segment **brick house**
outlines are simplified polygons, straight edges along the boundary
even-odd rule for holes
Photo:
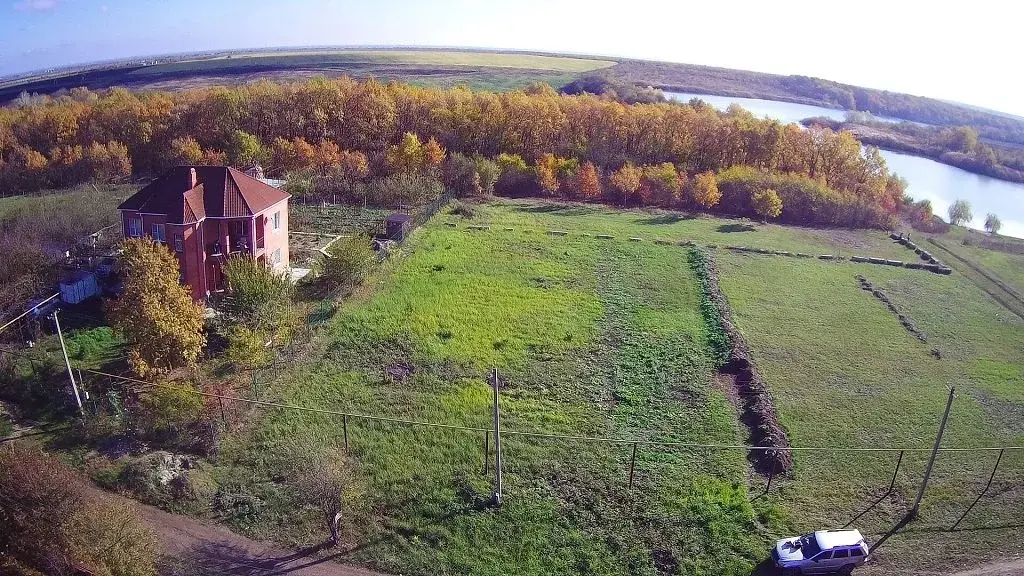
[[[246,255],[283,272],[289,267],[288,238],[288,194],[234,168],[218,166],[178,166],[168,171],[119,205],[124,238],[145,237],[164,244],[178,256],[183,283],[189,286],[196,301],[205,300],[209,295],[225,290],[225,281],[222,266],[230,256]]]

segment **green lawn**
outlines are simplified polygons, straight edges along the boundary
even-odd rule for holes
[[[927,447],[933,442],[949,384],[958,387],[944,446],[974,447],[1024,444],[1024,323],[1009,315],[962,275],[942,276],[880,266],[870,267],[719,253],[722,284],[762,372],[776,399],[794,446]],[[877,555],[885,570],[948,566],[967,556],[995,560],[1020,546],[1012,537],[1022,521],[1024,451],[1007,452],[991,498],[982,501],[954,534],[946,532],[981,489],[997,454],[987,452],[942,454],[936,464],[934,481],[923,502],[921,519],[893,539]],[[886,492],[898,454],[797,454],[795,479],[780,490],[795,524],[803,529],[841,525]],[[917,492],[927,453],[907,453],[893,494],[856,524],[876,540],[897,521]],[[853,274],[860,273],[884,290],[929,338],[925,345],[909,334],[883,304],[858,287]],[[941,351],[941,360],[930,355],[933,347]]]
[[[510,430],[677,441],[734,443],[743,439],[730,404],[712,384],[714,370],[687,251],[675,246],[553,237],[533,231],[471,232],[444,226],[445,215],[418,232],[408,246],[412,254],[383,270],[368,293],[343,307],[331,324],[330,341],[318,356],[289,370],[276,390],[282,401],[326,408],[487,428],[491,396],[484,377],[496,366],[508,382],[502,395],[503,426]],[[689,573],[745,574],[764,556],[768,540],[781,531],[782,511],[769,500],[749,501],[746,464],[742,452],[690,452],[640,447],[635,491],[628,492],[629,446],[506,436],[504,443],[506,504],[498,511],[477,506],[489,496],[491,482],[483,473],[483,434],[349,422],[349,437],[366,501],[345,520],[350,537],[363,546],[350,558],[398,573],[653,574],[655,562]],[[275,481],[293,439],[314,432],[322,445],[343,445],[342,430],[336,418],[269,409],[254,426],[228,439],[212,474],[219,485],[253,494],[266,505],[258,515],[227,513],[228,522],[255,535],[308,545],[324,537],[315,514],[290,507],[285,487]],[[412,375],[401,383],[388,380],[382,372],[390,365],[412,368]],[[507,208],[495,206],[487,212],[521,218]]]
[[[966,277],[874,265],[736,253],[723,247],[729,245],[910,260],[910,253],[878,231],[822,230],[651,211],[498,199],[474,206],[472,219],[444,212],[414,234],[401,255],[381,266],[365,286],[344,302],[307,358],[281,366],[260,397],[320,408],[486,429],[490,424],[489,370],[496,366],[503,376],[503,430],[701,443],[743,443],[749,437],[718,385],[695,276],[685,246],[654,244],[653,238],[709,244],[721,271],[721,283],[794,446],[930,448],[949,384],[958,389],[944,445],[968,448],[1024,443],[1024,323],[1009,316]],[[776,537],[843,524],[878,498],[882,503],[855,523],[874,543],[908,509],[923,472],[926,452],[907,452],[891,495],[886,493],[898,453],[797,452],[792,476],[776,479],[768,497],[758,497],[766,479],[751,472],[742,452],[639,447],[634,490],[628,489],[630,445],[504,435],[505,504],[499,511],[485,506],[493,484],[484,471],[483,432],[370,423],[352,418],[347,425],[356,478],[344,522],[345,541],[355,548],[341,558],[402,574],[656,574],[749,574]],[[287,463],[299,445],[341,449],[345,437],[339,417],[262,407],[225,437],[218,455],[194,474],[207,513],[244,533],[297,546],[319,543],[325,536],[317,512],[294,503]],[[880,548],[866,574],[946,569],[1023,552],[1016,534],[1024,521],[1024,451],[1006,452],[991,490],[955,532],[947,531],[982,488],[997,454],[988,452],[942,453],[918,519]],[[923,344],[904,329],[894,314],[856,284],[856,273],[871,279],[929,338]]]

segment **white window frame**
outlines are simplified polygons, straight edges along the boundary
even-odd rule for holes
[[[128,236],[133,238],[137,238],[142,236],[142,231],[143,223],[141,217],[130,217],[128,220]]]
[[[155,223],[151,225],[151,238],[156,242],[162,243],[166,243],[166,232],[165,225],[161,223]]]
[[[276,234],[280,228],[280,211],[278,211],[273,214],[272,221],[272,229]]]
[[[174,246],[174,251],[177,253],[183,253],[183,243],[184,239],[182,234],[174,234],[173,238]]]

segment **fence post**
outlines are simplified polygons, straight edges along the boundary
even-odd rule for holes
[[[942,417],[934,445],[925,472],[923,480],[920,486],[913,506],[909,514],[912,519],[918,516],[920,503],[922,499],[933,469],[933,465],[939,450],[951,407],[954,396],[955,387],[950,387],[949,393],[944,413]]]
[[[632,452],[630,469],[629,482],[629,490],[633,490],[634,481],[634,477],[636,458],[637,447],[637,443],[635,441],[632,446]]]
[[[494,445],[495,472],[494,503],[496,506],[500,506],[502,502],[502,471],[500,425],[499,396],[499,381],[497,369],[493,367],[492,372],[493,398],[493,411]]]
[[[223,401],[222,397],[218,396],[218,401],[223,424],[227,427],[227,420]]]

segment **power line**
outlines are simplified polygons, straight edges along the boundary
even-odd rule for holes
[[[13,319],[2,326],[0,326],[0,332],[1,332],[14,323],[38,308],[44,304],[57,297],[60,296],[60,292],[59,292],[52,295],[40,302],[35,305],[28,310]]]
[[[509,430],[501,430],[502,435],[508,435],[552,439],[610,443],[665,446],[679,448],[756,451],[803,452],[929,452],[932,448],[924,447],[910,448],[888,447],[783,447],[734,444],[709,444],[654,440],[631,439]],[[489,428],[473,427],[376,416],[273,402],[255,400],[239,397],[212,393],[161,383],[154,383],[85,368],[84,372],[120,379],[149,387],[166,388],[208,397],[270,407],[369,420],[475,432],[488,432]],[[955,448],[939,448],[940,452],[966,452],[1012,450],[1024,450],[1024,446],[1003,446],[999,447]]]

